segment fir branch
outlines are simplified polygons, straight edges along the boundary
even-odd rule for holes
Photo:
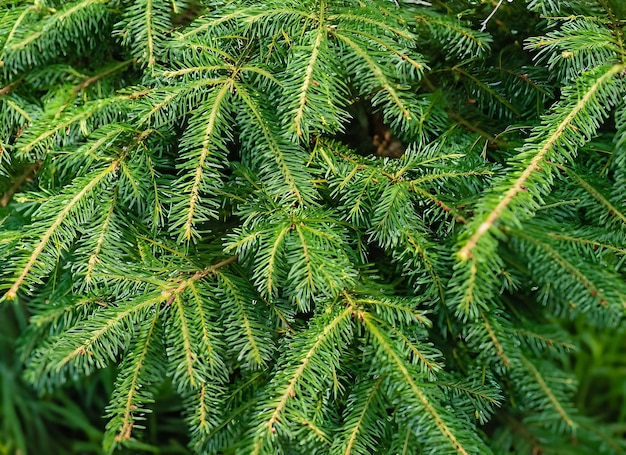
[[[320,52],[320,48],[324,42],[323,39],[326,34],[326,25],[324,19],[326,5],[323,0],[320,4],[320,10],[317,16],[318,27],[312,47],[310,56],[304,74],[304,78],[302,85],[299,89],[298,103],[292,121],[293,127],[298,137],[302,137],[304,134],[302,125],[303,121],[305,105],[310,102],[306,93],[316,84],[320,83],[313,80],[313,74]]]
[[[89,257],[87,264],[87,268],[85,272],[85,281],[88,286],[93,279],[93,275],[96,264],[100,261],[100,257],[105,241],[110,229],[114,216],[114,212],[117,201],[117,187],[113,191],[111,200],[109,202],[104,214],[101,230],[98,236],[93,249]]]
[[[299,362],[295,365],[291,365],[287,374],[281,375],[281,385],[279,394],[271,401],[274,403],[270,409],[263,414],[270,418],[265,419],[262,425],[255,434],[253,448],[251,454],[256,455],[263,452],[267,439],[272,438],[276,431],[275,427],[279,422],[290,399],[296,395],[298,389],[297,386],[304,376],[311,369],[311,363],[315,361],[315,357],[323,346],[333,338],[337,336],[336,332],[341,328],[341,324],[346,322],[354,310],[352,306],[348,305],[342,311],[337,313],[328,321],[324,325],[322,330],[318,331],[316,337],[311,337],[310,341],[312,342],[308,348],[297,355]],[[309,340],[305,341],[309,344]]]
[[[333,30],[333,35],[348,45],[354,54],[367,65],[367,67],[379,84],[379,88],[386,93],[395,105],[402,116],[407,122],[414,119],[414,115],[411,111],[411,108],[404,102],[395,88],[397,84],[390,80],[378,63],[371,57],[365,48],[361,46],[355,41],[342,33]]]
[[[335,440],[333,453],[345,455],[350,455],[354,453],[365,453],[376,449],[376,436],[379,436],[380,432],[373,429],[373,426],[379,424],[380,421],[374,420],[375,417],[381,418],[381,410],[384,398],[381,396],[383,391],[383,382],[387,377],[382,374],[377,380],[366,383],[365,392],[365,399],[362,398],[364,394],[359,386],[351,398],[346,410],[346,415],[344,419],[345,424],[342,436]]]
[[[623,213],[603,195],[595,188],[574,171],[572,169],[559,166],[560,168],[565,170],[566,173],[596,200],[603,206],[606,208],[610,216],[614,216],[619,219],[622,223],[626,225],[626,215]]]
[[[428,397],[419,387],[415,381],[413,376],[405,364],[392,347],[376,325],[368,312],[360,312],[359,316],[368,330],[377,341],[386,354],[389,360],[395,367],[412,392],[418,400],[424,411],[430,418],[437,429],[444,437],[446,442],[449,444],[447,453],[459,453],[464,455],[468,455],[472,449],[466,449],[461,441],[457,437],[453,429],[451,429],[442,416],[435,408]],[[485,453],[489,453],[488,449],[484,447]]]
[[[559,148],[563,147],[562,143],[569,140],[565,130],[578,128],[577,124],[583,121],[582,116],[597,104],[598,93],[604,89],[604,85],[625,69],[625,65],[617,64],[604,69],[603,73],[588,87],[584,93],[573,106],[565,104],[559,123],[552,128],[550,135],[528,151],[531,158],[524,168],[514,174],[516,178],[512,183],[507,185],[508,189],[502,196],[497,204],[479,224],[473,223],[473,233],[459,250],[458,255],[461,261],[466,261],[472,256],[472,252],[482,239],[492,228],[495,222],[501,218],[517,195],[526,188],[527,182],[537,171],[544,162],[549,153],[553,152],[555,145]],[[606,108],[602,106],[600,112]]]
[[[20,268],[20,272],[13,281],[9,289],[1,299],[13,300],[17,297],[17,293],[50,240],[64,222],[66,222],[68,217],[82,200],[93,191],[96,186],[100,184],[103,180],[118,169],[119,165],[119,161],[113,161],[110,165],[103,170],[92,174],[87,184],[82,187],[59,213],[38,241],[37,245],[31,253],[26,263]]]
[[[48,377],[50,381],[58,383],[63,381],[68,370],[73,369],[87,373],[95,368],[103,368],[107,362],[114,361],[116,356],[128,346],[131,337],[136,329],[133,319],[138,318],[143,320],[147,312],[164,302],[164,297],[159,293],[153,293],[131,301],[122,303],[118,306],[105,308],[93,318],[80,322],[70,332],[56,337],[53,342],[35,352],[28,366],[27,377],[39,380]]]
[[[185,138],[183,157],[185,161],[181,167],[185,169],[189,168],[192,155],[196,164],[190,188],[184,187],[185,198],[176,204],[174,210],[181,211],[182,216],[179,223],[175,221],[174,226],[180,225],[180,240],[190,242],[193,238],[197,238],[198,234],[194,227],[197,222],[206,220],[210,217],[217,217],[215,203],[206,205],[199,203],[203,193],[211,190],[215,191],[219,186],[219,174],[215,170],[224,165],[224,156],[226,151],[223,145],[223,137],[229,134],[224,122],[228,117],[228,113],[224,105],[228,100],[228,96],[233,87],[233,82],[231,78],[224,83],[214,96],[208,97],[211,107],[209,111],[191,120],[194,129],[198,127],[202,129],[199,154],[193,149],[196,136]],[[211,157],[216,153],[218,157]]]
[[[499,337],[489,320],[488,316],[483,312],[481,312],[482,319],[481,323],[486,331],[493,346],[498,356],[502,362],[505,367],[507,368],[511,365],[511,361],[505,352],[503,344],[499,341]]]
[[[541,389],[546,395],[558,413],[571,431],[574,431],[576,427],[575,423],[564,408],[562,404],[557,398],[552,390],[548,385],[535,365],[523,356],[520,357],[521,361],[524,366],[532,375]]]
[[[309,188],[311,187],[310,180],[304,172],[294,170],[296,157],[287,155],[287,146],[281,147],[280,140],[272,129],[266,117],[257,103],[243,84],[235,83],[235,88],[239,97],[243,100],[247,107],[268,149],[269,154],[275,162],[280,173],[284,177],[284,182],[288,191],[286,195],[281,195],[282,197],[295,198],[297,205],[302,206],[307,200],[311,200],[312,196]],[[280,184],[278,188],[283,187]]]
[[[136,348],[134,355],[127,357],[129,363],[124,363],[121,367],[116,386],[116,399],[109,406],[109,413],[107,417],[111,418],[107,426],[107,436],[115,434],[112,441],[105,441],[105,449],[111,452],[116,445],[129,440],[138,420],[143,419],[139,416],[145,411],[142,404],[151,402],[149,387],[154,379],[159,378],[162,368],[160,364],[150,357],[155,355],[155,344],[157,344],[155,332],[158,332],[159,313],[156,311],[151,321],[147,323],[137,341]],[[115,409],[114,402],[119,400],[122,406],[119,410]]]
[[[595,328],[618,328],[624,319],[626,235],[623,205],[626,123],[622,13],[615,0],[597,2],[537,0],[515,2],[490,34],[478,30],[490,8],[467,9],[466,1],[392,4],[387,0],[290,0],[207,2],[147,0],[110,3],[75,0],[65,4],[0,1],[0,190],[10,202],[0,209],[0,284],[6,301],[27,293],[18,309],[30,319],[19,339],[27,383],[46,393],[70,380],[81,398],[87,388],[117,374],[105,407],[108,420],[103,436],[90,429],[89,441],[103,440],[105,451],[179,450],[160,438],[171,392],[186,425],[169,425],[166,432],[176,440],[188,440],[191,453],[451,454],[569,450],[610,455],[622,448],[616,426],[606,424],[618,411],[598,398],[573,402],[577,386],[568,357],[576,354],[576,368],[584,371],[585,351],[570,353],[574,346],[606,342]],[[85,417],[76,405],[61,410],[69,422],[88,422],[92,406],[83,399]],[[43,434],[55,428],[42,411],[32,427]],[[60,437],[44,450],[65,453],[73,442]],[[38,452],[39,437],[28,437],[20,450]],[[602,433],[585,416],[597,413],[602,406]],[[1,386],[20,387],[11,374],[0,377]],[[40,167],[32,181],[23,179],[34,162]],[[402,156],[387,157],[380,138]],[[11,437],[0,427],[0,437],[11,451]],[[0,421],[16,399],[0,410]],[[571,335],[559,327],[576,327]]]
[[[226,329],[225,334],[228,338],[228,345],[237,352],[237,359],[246,359],[253,368],[259,368],[267,365],[270,361],[274,346],[269,339],[269,335],[262,324],[257,320],[250,306],[254,307],[256,302],[256,295],[251,292],[245,281],[218,271],[217,276],[221,291],[224,293],[224,312],[227,316],[228,324],[223,324],[227,327],[233,327],[233,322],[237,321],[238,330],[232,330],[232,336],[230,330]],[[236,310],[226,303],[228,302],[236,302]],[[249,289],[249,295],[244,292]],[[245,334],[243,338],[241,328]],[[231,339],[235,336],[236,340]]]
[[[96,119],[98,115],[106,116],[108,111],[119,107],[120,104],[129,98],[126,96],[115,96],[113,97],[96,100],[86,103],[82,109],[78,109],[74,112],[63,114],[60,118],[56,118],[56,113],[51,116],[47,122],[41,122],[38,129],[28,129],[24,135],[22,135],[16,145],[20,154],[25,157],[30,157],[33,151],[45,150],[51,139],[57,139],[69,134],[70,128],[74,128],[77,124],[80,126],[81,132],[85,130],[87,120]]]

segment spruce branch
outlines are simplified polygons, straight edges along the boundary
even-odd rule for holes
[[[255,430],[250,453],[257,455],[266,451],[270,441],[278,430],[278,426],[284,418],[283,414],[290,400],[298,395],[301,390],[300,381],[313,379],[312,372],[322,367],[316,357],[324,347],[341,337],[341,332],[354,310],[349,303],[343,310],[332,315],[332,317],[319,328],[310,330],[316,336],[304,338],[306,348],[295,354],[298,363],[288,365],[288,370],[280,372],[273,382],[278,382],[276,392],[268,405],[263,407],[263,421]],[[324,370],[330,365],[323,365]]]
[[[551,388],[546,382],[546,381],[542,376],[533,363],[523,356],[522,355],[521,361],[524,366],[533,376],[541,390],[545,394],[567,426],[570,431],[574,431],[576,427],[575,423],[569,415]]]
[[[436,428],[441,433],[448,444],[446,453],[458,453],[466,455],[470,453],[471,449],[464,447],[465,442],[460,441],[452,428],[446,423],[444,418],[431,402],[427,395],[420,389],[413,376],[403,361],[391,346],[388,339],[384,336],[369,313],[365,312],[359,312],[359,317],[363,322],[368,331],[376,340],[387,355],[389,360],[409,387],[410,391],[414,394],[423,410],[429,417]],[[483,446],[484,453],[489,453],[488,448]],[[446,450],[442,446],[441,450]]]
[[[604,85],[624,70],[625,65],[617,64],[609,67],[590,85],[583,95],[571,108],[567,107],[566,113],[548,136],[538,144],[526,166],[515,174],[517,178],[508,186],[508,190],[504,193],[497,204],[477,226],[473,223],[475,228],[472,234],[459,250],[458,256],[461,261],[466,261],[471,258],[473,251],[482,239],[492,228],[496,221],[500,219],[518,194],[526,189],[527,182],[541,167],[544,163],[547,155],[552,152],[555,145],[560,148],[565,141],[569,141],[567,132],[570,128],[575,131],[579,128],[578,123],[582,121],[581,117],[584,113],[593,108],[593,104],[597,103],[598,92],[603,89]]]
[[[90,193],[106,178],[117,171],[120,161],[113,161],[109,166],[97,173],[93,173],[87,182],[69,201],[62,211],[56,217],[38,241],[36,246],[29,256],[25,264],[19,268],[19,273],[13,281],[10,287],[3,296],[1,300],[12,300],[16,298],[18,292],[50,240],[57,231],[67,219],[72,212],[84,199]]]
[[[586,355],[586,346],[610,347],[601,330],[616,330],[624,323],[626,235],[624,208],[626,123],[622,12],[617,1],[535,0],[468,10],[465,0],[451,2],[286,0],[220,2],[152,0],[114,2],[75,0],[63,5],[22,0],[0,3],[0,210],[0,284],[6,301],[18,298],[27,324],[18,340],[27,383],[43,393],[77,387],[80,406],[55,408],[72,422],[91,421],[92,406],[81,398],[93,384],[110,384],[111,393],[102,399],[107,421],[99,436],[90,428],[89,441],[103,440],[104,451],[179,450],[161,439],[164,420],[172,440],[187,440],[191,453],[270,454],[495,453],[574,450],[609,455],[626,450],[616,425],[608,425],[615,408],[599,399],[585,400],[589,379],[584,377],[578,398],[576,375],[598,359]],[[41,452],[37,445],[53,428],[42,411],[32,427],[45,436],[23,438],[22,451]],[[75,441],[57,437],[46,450],[65,454]],[[49,402],[27,401],[28,409],[48,409]],[[2,376],[0,390],[22,384]],[[482,32],[498,10],[499,25]],[[32,166],[38,166],[36,177],[24,185]],[[175,403],[181,417],[171,416],[169,403]]]

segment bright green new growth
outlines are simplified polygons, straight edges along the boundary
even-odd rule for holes
[[[192,451],[205,454],[435,454],[544,453],[623,453],[624,443],[577,410],[572,401],[577,385],[561,364],[574,348],[564,327],[569,320],[584,317],[587,325],[610,329],[622,325],[626,298],[626,84],[625,12],[617,0],[517,0],[500,5],[486,32],[477,31],[494,6],[466,0],[426,3],[377,0],[163,1],[0,1],[0,188],[3,192],[0,243],[2,305],[23,303],[31,319],[22,341],[26,380],[42,392],[115,364],[120,366],[106,413],[104,451],[141,448],[142,426],[165,382],[183,398]],[[404,149],[397,160],[368,154],[384,138]]]

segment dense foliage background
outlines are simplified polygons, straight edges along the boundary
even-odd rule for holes
[[[626,237],[626,7],[621,0],[405,1],[367,0],[176,1],[156,0],[0,1],[0,317],[0,454],[52,453],[385,454],[618,454],[626,451],[626,362],[623,358]]]

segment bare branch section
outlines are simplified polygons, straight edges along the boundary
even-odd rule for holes
[[[26,166],[22,173],[17,177],[14,180],[12,184],[5,192],[0,200],[0,207],[6,207],[12,198],[15,194],[22,186],[25,182],[30,181],[39,168],[42,162],[38,161],[37,162]]]

